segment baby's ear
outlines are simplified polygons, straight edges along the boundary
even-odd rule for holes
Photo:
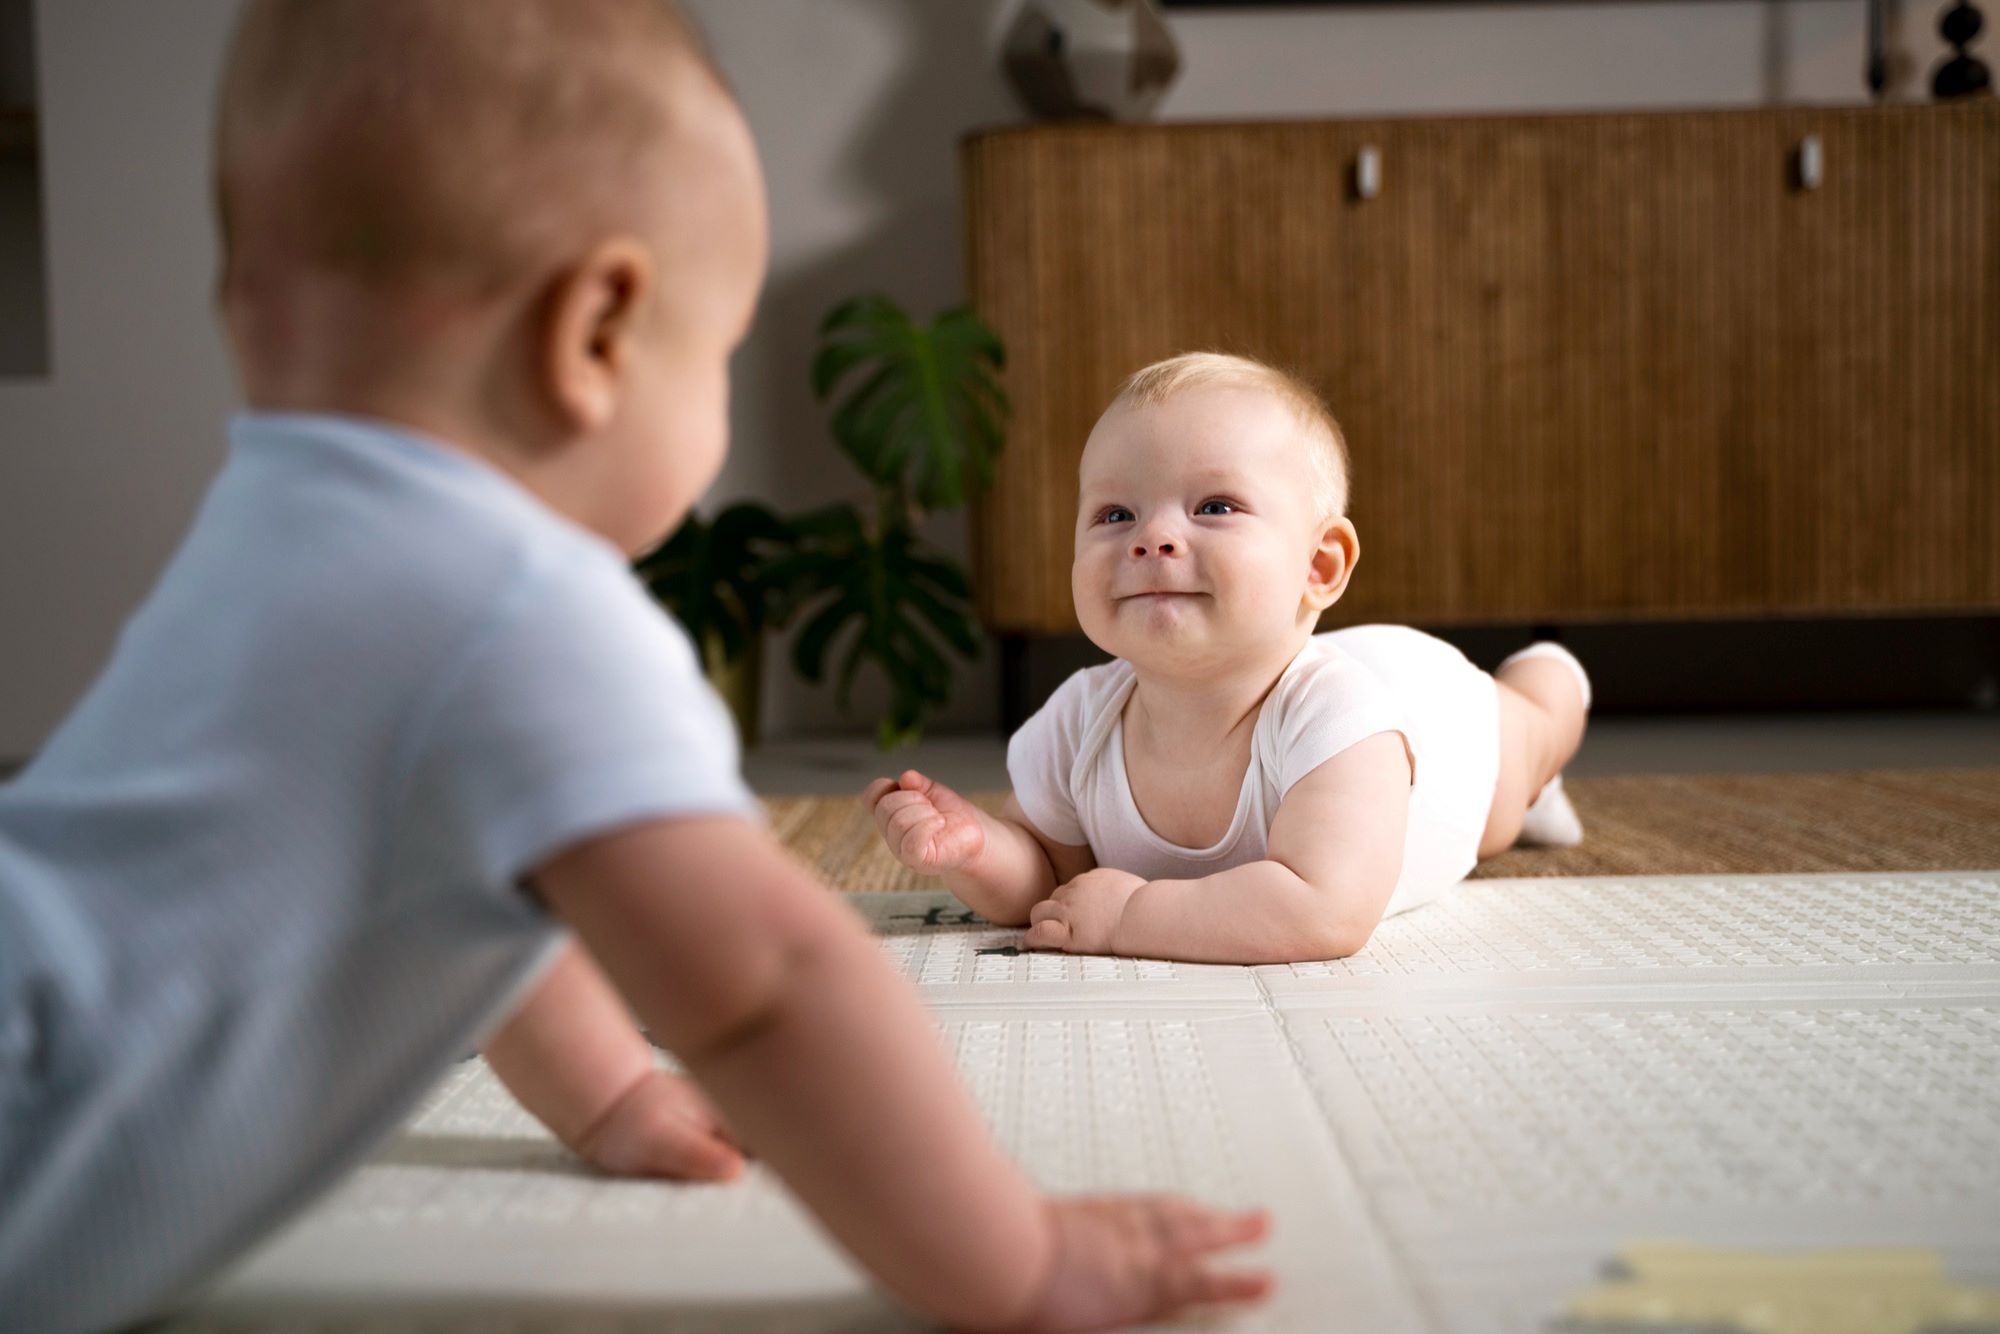
[[[1332,605],[1343,594],[1359,556],[1358,534],[1349,519],[1342,517],[1330,522],[1324,529],[1310,559],[1304,602],[1316,612]]]
[[[614,237],[593,248],[581,261],[557,277],[543,326],[541,363],[544,390],[564,423],[580,433],[600,429],[614,417],[636,356],[635,342],[656,278],[652,253],[633,237]]]

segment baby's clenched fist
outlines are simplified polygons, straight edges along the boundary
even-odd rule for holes
[[[1057,888],[1050,898],[1034,905],[1029,914],[1030,924],[1025,944],[1032,949],[1054,949],[1081,954],[1114,954],[1113,940],[1126,903],[1135,891],[1146,883],[1143,877],[1112,868],[1094,868]]]
[[[985,851],[986,835],[982,814],[974,805],[949,788],[911,769],[896,779],[878,779],[865,790],[863,798],[887,847],[902,865],[919,871],[940,872],[961,868]]]

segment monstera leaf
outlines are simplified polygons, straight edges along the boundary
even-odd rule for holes
[[[878,745],[885,750],[915,739],[927,717],[949,699],[953,671],[944,649],[948,648],[967,658],[977,656],[979,640],[968,610],[970,589],[960,568],[900,524],[885,525],[879,533],[869,532],[852,506],[842,504],[809,513],[793,522],[797,551],[773,564],[767,575],[780,600],[805,618],[793,646],[794,665],[809,681],[823,681],[830,658],[836,660],[836,701],[845,711],[853,680],[864,663],[873,663],[887,678],[891,695],[889,714],[878,723]]]
[[[915,324],[896,304],[881,296],[867,296],[838,305],[820,326],[821,344],[811,371],[815,395],[824,403],[843,382],[849,386],[834,410],[829,425],[840,447],[879,485],[929,511],[965,504],[969,479],[989,484],[1009,405],[993,374],[1005,364],[1000,340],[966,307],[942,313],[929,327]]]
[[[705,653],[709,644],[717,644],[725,660],[741,659],[771,617],[771,589],[766,578],[769,565],[790,549],[791,531],[788,525],[765,507],[740,502],[723,509],[711,523],[692,513],[666,542],[636,563],[636,571],[656,599],[668,608]]]

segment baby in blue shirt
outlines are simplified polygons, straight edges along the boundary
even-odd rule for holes
[[[156,1313],[325,1187],[383,1137],[453,1059],[476,1044],[529,1110],[604,1170],[727,1179],[751,1145],[894,1297],[925,1316],[976,1329],[1092,1329],[1265,1292],[1265,1275],[1212,1269],[1213,1253],[1261,1236],[1267,1221],[1161,1197],[1044,1198],[992,1143],[917,1001],[854,916],[773,842],[737,772],[733,737],[683,634],[648,602],[626,563],[672,528],[714,477],[726,448],[727,359],[749,322],[766,254],[766,222],[756,155],[741,114],[674,8],[658,0],[252,0],[237,30],[219,103],[220,307],[249,405],[192,530],[77,709],[0,798],[0,1310],[9,1329],[97,1329]],[[634,1016],[681,1059],[689,1080],[658,1072]]]

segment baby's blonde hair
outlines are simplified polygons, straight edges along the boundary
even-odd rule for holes
[[[1156,362],[1132,374],[1121,384],[1111,406],[1156,406],[1187,390],[1213,386],[1245,387],[1269,392],[1294,413],[1302,430],[1313,475],[1313,496],[1322,524],[1344,516],[1348,501],[1349,471],[1347,448],[1341,427],[1317,392],[1300,377],[1250,357],[1210,352],[1189,352]]]

